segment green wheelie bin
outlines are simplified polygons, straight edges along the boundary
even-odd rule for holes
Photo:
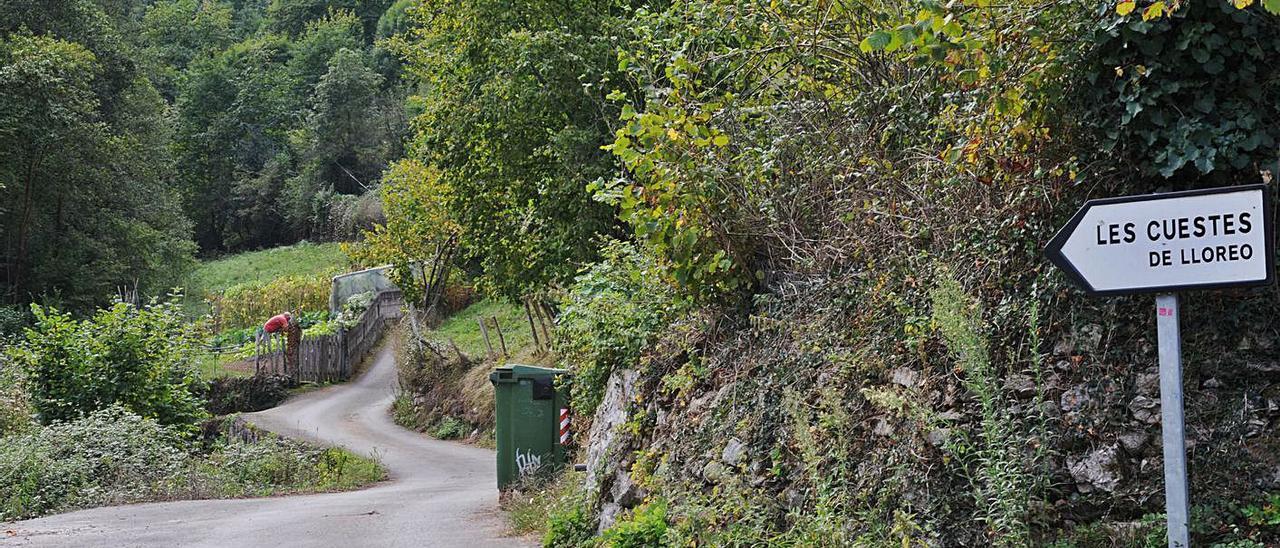
[[[567,462],[566,446],[569,436],[568,401],[567,394],[556,386],[559,377],[569,373],[565,370],[522,365],[512,365],[495,369],[489,377],[495,391],[497,470],[498,488],[504,491],[528,476],[547,476],[561,469]]]

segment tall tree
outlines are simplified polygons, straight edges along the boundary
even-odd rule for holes
[[[164,181],[171,167],[165,145],[167,137],[163,101],[134,61],[139,55],[116,27],[133,28],[131,3],[103,7],[90,1],[10,2],[0,6],[4,36],[0,40],[0,199],[13,214],[4,216],[4,293],[7,301],[63,300],[68,308],[83,309],[99,303],[122,286],[136,286],[155,294],[176,281],[190,263],[189,227]]]
[[[466,256],[482,266],[482,283],[492,291],[513,299],[557,281],[565,281],[596,254],[595,237],[615,230],[613,211],[592,199],[585,189],[588,183],[617,173],[615,161],[599,148],[611,139],[609,120],[616,119],[616,111],[606,100],[599,83],[610,77],[617,64],[608,26],[617,7],[613,2],[575,1],[571,2],[472,0],[433,0],[409,12],[419,27],[406,38],[393,41],[422,87],[422,114],[417,118],[416,159],[437,167],[456,199],[452,206],[466,234]]]

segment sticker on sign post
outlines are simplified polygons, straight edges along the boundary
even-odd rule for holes
[[[1266,285],[1273,280],[1272,224],[1267,190],[1263,184],[1192,191],[1105,199],[1088,201],[1046,247],[1048,258],[1091,294],[1111,295]]]

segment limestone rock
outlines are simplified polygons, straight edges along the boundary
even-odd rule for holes
[[[1146,432],[1138,431],[1132,431],[1121,434],[1117,439],[1129,454],[1137,454],[1145,447],[1148,442],[1150,437]]]
[[[882,418],[878,418],[872,430],[873,434],[886,437],[894,435],[895,430],[891,424],[886,420]]]
[[[909,388],[916,387],[919,383],[919,373],[912,369],[905,367],[899,367],[891,371],[891,382]]]
[[[597,531],[597,535],[601,535],[615,524],[619,516],[624,511],[620,505],[612,503],[607,503],[602,506],[599,518],[599,526]]]
[[[1110,493],[1114,492],[1123,479],[1119,445],[1112,444],[1094,450],[1082,456],[1074,457],[1068,457],[1067,462],[1069,471],[1081,492],[1089,492],[1098,490]]]
[[[1064,356],[1072,354],[1074,350],[1074,345],[1069,339],[1063,339],[1054,344],[1053,354],[1061,356]]]
[[[932,445],[941,448],[950,438],[951,434],[951,430],[947,428],[939,428],[932,430],[926,434],[927,441]]]
[[[1006,378],[1005,385],[1005,389],[1010,391],[1020,398],[1028,398],[1034,396],[1037,392],[1037,387],[1035,381],[1030,375],[1022,374],[1011,374]]]
[[[635,484],[626,470],[619,470],[615,475],[611,493],[613,501],[625,508],[630,508],[639,504],[645,497],[647,493],[644,489]]]
[[[1158,424],[1161,419],[1161,413],[1159,401],[1149,397],[1140,395],[1135,397],[1128,406],[1128,408],[1135,419],[1147,424]]]
[[[1159,394],[1159,376],[1158,372],[1146,372],[1138,375],[1136,381],[1136,389],[1139,394],[1149,395],[1153,396]]]
[[[1069,415],[1077,413],[1087,405],[1091,399],[1087,386],[1083,384],[1078,384],[1067,389],[1060,397],[1060,409],[1064,415]]]
[[[746,445],[735,437],[729,440],[726,445],[721,454],[721,461],[728,466],[736,466],[742,459],[745,455],[747,449]]]
[[[617,370],[610,376],[604,397],[595,414],[588,436],[585,485],[589,491],[600,492],[601,480],[617,467],[615,463],[608,462],[610,455],[618,452],[612,450],[619,432],[619,426],[627,421],[626,407],[635,395],[638,372],[631,370]],[[606,474],[602,478],[599,474]]]
[[[714,483],[721,483],[727,476],[728,469],[718,461],[710,461],[702,468],[701,475],[706,481]]]
[[[1100,346],[1103,335],[1103,328],[1097,324],[1087,324],[1079,329],[1076,333],[1076,348],[1082,352],[1092,354],[1097,352]]]

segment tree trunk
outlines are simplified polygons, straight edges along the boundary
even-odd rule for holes
[[[28,165],[24,183],[24,191],[18,232],[17,253],[12,259],[14,266],[10,281],[15,300],[25,282],[24,276],[27,260],[29,242],[31,230],[31,221],[34,211],[34,192],[36,175],[40,161],[40,152],[36,151]]]

